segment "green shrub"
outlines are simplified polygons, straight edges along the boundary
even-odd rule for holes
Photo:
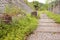
[[[0,24],[1,25],[3,26],[0,26],[0,40],[25,40],[26,36],[28,36],[32,31],[36,29],[37,25],[37,23],[38,23],[36,18],[35,17],[31,17],[31,15],[29,14],[21,18],[19,17],[14,17],[11,23],[12,24],[3,24],[5,23]]]
[[[36,29],[38,23],[38,19],[36,19],[36,18],[31,16],[31,14],[24,15],[22,15],[27,13],[22,10],[16,7],[13,7],[9,8],[9,6],[6,6],[5,11],[5,13],[9,13],[7,14],[12,15],[16,14],[14,15],[19,14],[21,16],[13,16],[11,24],[6,24],[3,22],[1,22],[3,20],[0,20],[0,36],[0,40],[25,40],[26,36],[27,36],[33,31]]]

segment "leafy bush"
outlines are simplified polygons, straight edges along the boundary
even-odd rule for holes
[[[4,21],[3,23],[1,19],[0,22],[0,40],[25,40],[26,36],[28,36],[32,31],[36,29],[38,21],[37,20],[35,17],[33,17],[29,14],[26,15],[26,12],[25,12],[22,10],[14,6],[11,7],[11,8],[7,5],[5,9],[5,13],[9,13],[7,14],[12,15],[20,14],[16,16],[14,16],[13,15],[12,20],[11,24],[5,24]],[[24,13],[25,15],[23,15]]]
[[[48,12],[46,12],[48,16],[56,21],[56,23],[60,23],[60,15],[52,13],[53,12],[46,11]]]
[[[28,36],[32,31],[36,29],[37,25],[37,19],[35,17],[31,17],[31,15],[29,14],[21,18],[19,17],[14,17],[11,23],[12,24],[6,24],[2,22],[2,24],[0,24],[1,25],[0,28],[0,40],[25,40],[26,36]]]

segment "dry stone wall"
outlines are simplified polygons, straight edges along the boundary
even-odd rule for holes
[[[0,13],[4,13],[5,5],[8,4],[8,0],[0,0]]]
[[[4,13],[5,5],[12,3],[13,4],[24,10],[28,12],[32,12],[32,9],[28,6],[26,6],[28,5],[24,3],[24,0],[0,0],[0,13]]]
[[[49,11],[51,11],[57,14],[60,14],[60,0],[55,0],[57,1],[53,3],[51,7],[49,7]]]
[[[57,6],[53,8],[53,12],[59,14],[60,14],[60,5],[57,5]]]

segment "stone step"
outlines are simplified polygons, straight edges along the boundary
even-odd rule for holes
[[[60,32],[60,27],[53,27],[55,26],[51,27],[45,26],[47,27],[43,26],[39,26],[36,31],[43,32]]]
[[[60,24],[54,23],[49,23],[45,22],[47,23],[39,23],[38,26],[42,26],[45,27],[43,26],[47,27],[45,26],[52,27],[60,27]]]
[[[26,40],[60,40],[60,24],[54,23],[56,22],[49,18],[48,17],[46,14],[41,14],[40,17],[41,17],[39,21],[39,23],[37,29],[33,32],[34,33],[30,35],[32,36],[28,37],[28,39]]]
[[[50,19],[40,19],[40,23],[45,22],[43,23],[47,22],[50,23],[54,23],[56,22]]]

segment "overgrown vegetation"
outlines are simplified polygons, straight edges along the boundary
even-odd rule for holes
[[[10,25],[6,24],[2,23],[4,24],[0,24],[1,25],[0,28],[0,40],[24,40],[24,38],[30,34],[34,29],[35,31],[35,29],[37,26],[37,19],[34,17],[28,16],[26,16],[22,18],[17,18],[17,17],[13,19],[11,24]]]
[[[60,23],[60,15],[58,14],[53,13],[48,11],[46,11],[46,12],[48,16],[56,21],[56,23]]]
[[[35,10],[34,4],[35,5],[39,8],[37,9],[41,11],[44,10],[45,10],[47,6],[45,6],[46,4],[41,3],[37,1],[29,2],[26,0],[25,1],[25,3],[34,10]]]
[[[31,2],[26,1],[25,3],[31,8],[34,10],[35,10],[34,7],[33,3]]]
[[[24,10],[23,12],[21,12],[22,10],[21,9],[14,5],[11,6],[7,5],[6,5],[5,9],[5,13],[11,15],[23,14],[24,14]]]
[[[21,9],[18,10],[14,8],[11,9],[11,12],[10,10],[7,6],[6,9],[6,13],[13,15],[12,14],[12,13],[16,15],[16,14],[21,13],[19,15],[15,16],[12,17],[12,21],[11,24],[5,24],[4,21],[3,23],[1,19],[0,22],[1,20],[0,25],[0,40],[25,40],[26,37],[31,33],[32,33],[32,31],[36,29],[38,23],[38,19],[36,19],[36,18],[31,16],[31,14],[27,14],[23,11],[20,11]],[[25,14],[27,15],[22,15]],[[16,11],[17,11],[17,12],[16,13]]]

